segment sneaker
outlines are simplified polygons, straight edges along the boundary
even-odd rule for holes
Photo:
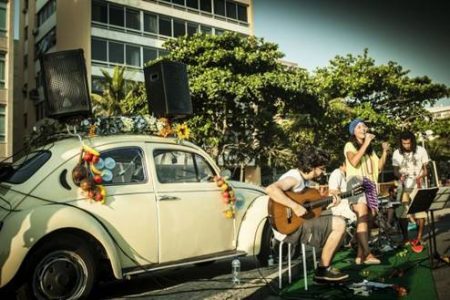
[[[411,250],[416,253],[421,253],[423,251],[424,247],[419,240],[415,239],[416,240],[411,240],[410,245],[411,243]]]
[[[423,251],[424,247],[423,245],[419,244],[415,245],[411,245],[411,250],[416,253],[421,253]]]
[[[326,267],[318,267],[315,273],[314,280],[325,281],[332,282],[336,282],[341,281],[347,279],[350,275],[342,273],[340,270],[332,267],[324,268]]]

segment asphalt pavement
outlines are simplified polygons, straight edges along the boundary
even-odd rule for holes
[[[241,258],[241,281],[239,285],[234,285],[231,281],[231,260],[218,261],[212,264],[188,267],[145,275],[131,280],[127,280],[105,284],[101,286],[96,299],[166,299],[170,300],[195,299],[207,299],[211,300],[226,299],[282,299],[276,295],[279,291],[278,286],[278,270],[277,265],[268,268],[259,267],[252,257]],[[440,255],[450,255],[450,208],[435,212],[437,251]],[[438,296],[440,300],[448,299],[448,292],[450,288],[450,267],[444,263],[434,260],[437,266],[432,271]],[[293,281],[302,278],[301,261],[293,260]],[[287,273],[283,279],[287,280]],[[289,283],[285,282],[284,287]]]

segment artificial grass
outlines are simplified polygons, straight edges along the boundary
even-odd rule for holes
[[[288,299],[381,299],[386,300],[399,298],[396,291],[392,288],[376,289],[372,289],[368,296],[362,296],[354,295],[354,291],[346,287],[347,284],[354,283],[360,283],[365,279],[376,282],[394,284],[404,287],[409,291],[406,296],[401,297],[401,299],[424,299],[429,300],[438,299],[433,279],[429,261],[427,247],[419,254],[412,252],[409,246],[406,248],[383,253],[377,256],[383,261],[380,265],[354,265],[355,254],[353,250],[347,250],[338,252],[333,261],[333,266],[350,275],[350,279],[344,284],[339,285],[317,284],[313,282],[313,271],[308,273],[308,291],[304,291],[304,281],[302,277],[295,281],[289,286],[282,290],[281,297]]]

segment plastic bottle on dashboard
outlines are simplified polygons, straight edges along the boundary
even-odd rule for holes
[[[237,257],[233,259],[231,264],[232,268],[232,283],[236,285],[240,284],[240,277],[239,279],[240,273],[240,269],[241,263],[240,265],[240,261]]]

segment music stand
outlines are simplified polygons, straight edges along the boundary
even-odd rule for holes
[[[408,211],[408,214],[411,214],[423,211],[427,211],[427,219],[429,226],[429,246],[430,260],[431,268],[435,268],[434,259],[438,260],[438,262],[443,261],[445,262],[437,251],[436,234],[434,214],[434,211],[442,209],[449,205],[450,195],[450,187],[439,188],[435,187],[424,189],[416,190],[411,193],[411,198],[412,200],[411,205]]]
[[[437,187],[433,188],[419,189],[414,189],[411,193],[410,195],[411,201],[407,214],[414,214],[419,212],[428,211],[429,211],[431,205],[436,196],[438,189]]]
[[[440,187],[437,192],[429,211],[429,220],[431,217],[431,222],[429,222],[431,229],[433,237],[433,243],[431,248],[430,246],[430,251],[432,255],[432,258],[437,260],[439,265],[439,262],[443,262],[448,265],[447,261],[443,259],[443,257],[437,250],[435,227],[434,215],[434,211],[439,210],[450,207],[450,187]],[[434,267],[433,262],[431,267]]]

